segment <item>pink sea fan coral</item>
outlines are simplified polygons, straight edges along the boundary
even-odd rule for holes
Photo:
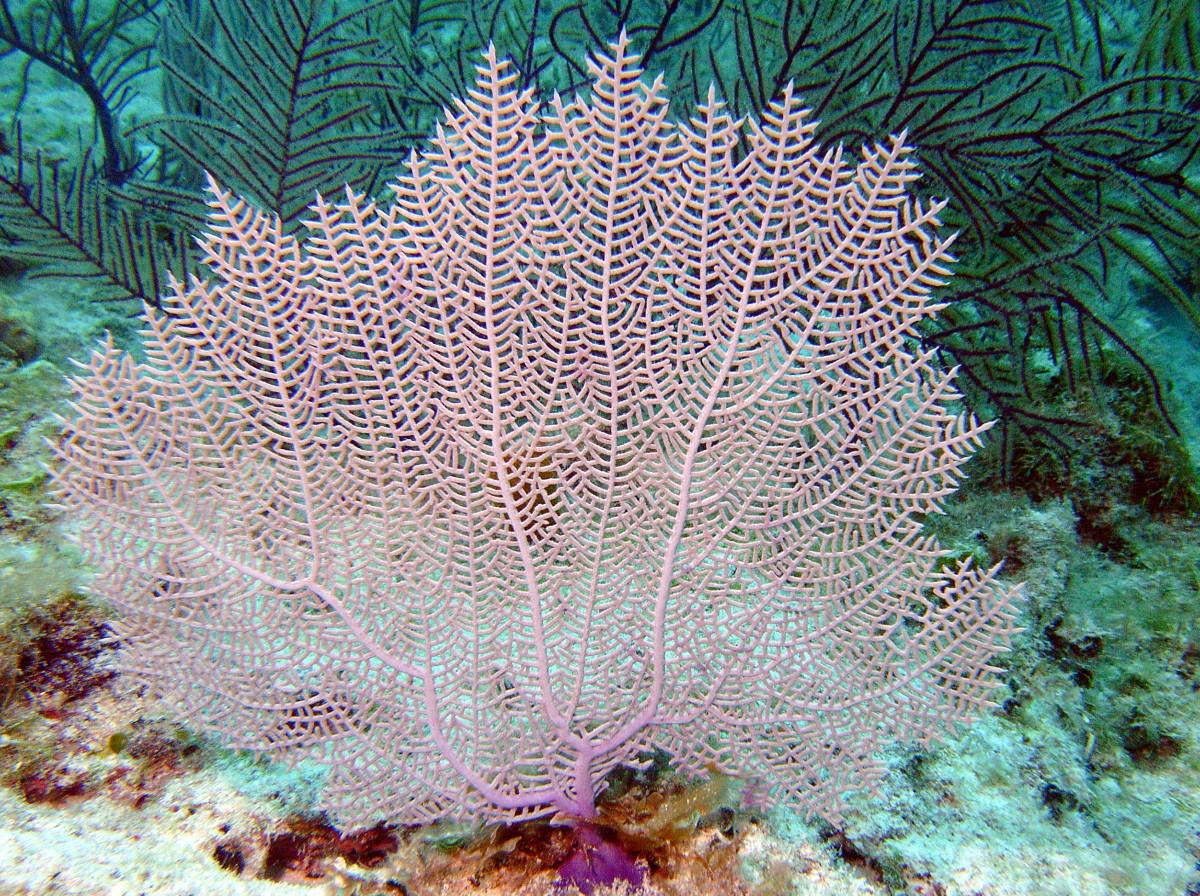
[[[790,90],[757,122],[734,122],[712,95],[685,125],[670,120],[662,80],[647,86],[623,38],[594,63],[591,98],[537,104],[509,65],[488,53],[476,85],[401,172],[388,208],[349,193],[340,205],[317,199],[305,244],[283,234],[278,222],[212,186],[206,280],[177,285],[148,316],[145,364],[106,345],[75,380],[76,407],[57,452],[57,491],[97,572],[94,591],[117,607],[122,665],[189,722],[235,745],[327,764],[326,803],[342,823],[474,815],[507,820],[556,812],[587,820],[606,773],[660,747],[685,771],[717,770],[770,781],[809,810],[835,816],[844,796],[878,780],[877,748],[896,737],[924,742],[980,709],[993,682],[991,662],[1012,634],[1012,593],[971,565],[941,570],[939,549],[919,522],[950,492],[983,427],[954,410],[953,378],[917,347],[916,324],[937,311],[928,294],[946,273],[948,240],[936,236],[936,211],[908,195],[915,173],[902,137],[866,150],[858,162],[820,146]]]

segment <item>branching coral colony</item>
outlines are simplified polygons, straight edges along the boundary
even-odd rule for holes
[[[210,279],[177,285],[147,315],[146,364],[106,345],[75,380],[75,413],[57,450],[58,499],[80,520],[79,542],[98,571],[93,590],[117,607],[122,666],[187,721],[236,745],[328,766],[324,803],[341,824],[470,816],[510,821],[554,814],[577,827],[581,851],[599,856],[596,798],[611,770],[663,749],[685,773],[716,771],[765,781],[809,812],[836,818],[847,794],[872,788],[883,772],[874,754],[893,738],[926,742],[983,707],[1013,627],[1013,592],[969,564],[942,570],[941,551],[918,522],[951,492],[984,427],[953,409],[952,375],[912,348],[915,324],[937,311],[928,294],[946,273],[949,240],[936,236],[936,212],[907,195],[915,174],[901,137],[866,150],[859,163],[815,144],[798,99],[789,92],[743,130],[711,94],[685,125],[670,120],[662,79],[647,86],[624,37],[593,64],[591,98],[537,105],[510,65],[488,52],[475,86],[397,176],[395,203],[385,209],[348,190],[340,204],[317,200],[306,244],[214,184],[203,251]],[[636,880],[634,866],[616,854],[610,873]]]

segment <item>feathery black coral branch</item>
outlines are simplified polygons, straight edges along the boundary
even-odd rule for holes
[[[379,92],[392,86],[380,72],[385,67],[378,40],[358,25],[384,3],[365,3],[343,14],[325,0],[259,3],[252,0],[218,0],[197,12],[173,2],[167,13],[167,32],[174,37],[164,48],[163,65],[170,78],[173,111],[155,121],[151,132],[169,151],[161,178],[173,187],[199,188],[201,169],[279,214],[289,232],[298,230],[315,193],[334,193],[346,188],[377,192],[382,170],[392,168],[402,153],[402,131],[381,132],[371,126],[371,114],[382,102]],[[164,201],[175,202],[175,196],[164,192]]]
[[[70,276],[92,282],[99,300],[144,302],[156,307],[172,273],[179,278],[192,269],[191,240],[174,229],[166,218],[156,219],[143,207],[114,200],[113,192],[102,182],[89,150],[75,168],[47,163],[39,151],[28,155],[18,128],[12,163],[0,164],[0,254],[37,264],[30,276]]]

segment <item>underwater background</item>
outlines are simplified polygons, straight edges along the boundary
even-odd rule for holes
[[[0,894],[550,893],[559,846],[544,827],[481,828],[465,825],[337,831],[313,811],[320,769],[282,767],[190,732],[114,674],[104,607],[87,596],[88,573],[67,537],[73,522],[48,504],[48,445],[71,412],[65,378],[105,335],[137,354],[140,309],[155,305],[169,278],[197,274],[194,235],[204,229],[204,171],[300,235],[312,197],[353,189],[376,196],[469,84],[490,42],[544,98],[587,88],[585,58],[624,30],[651,77],[662,72],[681,118],[714,87],[737,115],[757,115],[791,83],[818,121],[817,141],[850,149],[903,132],[916,148],[920,195],[948,199],[942,219],[959,234],[953,276],[921,341],[958,374],[965,407],[995,423],[946,514],[926,522],[955,557],[1003,563],[1006,580],[1026,583],[1018,635],[991,713],[929,750],[896,744],[879,794],[857,800],[840,826],[803,819],[727,780],[681,781],[667,763],[615,782],[609,793],[649,858],[654,892],[776,894],[1080,894],[1200,894],[1200,156],[1200,3],[1107,0],[907,2],[576,2],[532,0],[348,3],[319,0],[0,1]]]

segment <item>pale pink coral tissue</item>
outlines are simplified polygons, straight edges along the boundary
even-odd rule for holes
[[[647,85],[623,38],[594,63],[591,96],[538,104],[509,64],[487,55],[476,85],[397,175],[390,206],[354,194],[315,202],[305,242],[281,233],[280,223],[211,185],[206,280],[177,285],[147,317],[144,364],[108,344],[75,380],[75,411],[56,453],[57,499],[78,519],[77,538],[98,572],[93,591],[116,607],[122,672],[145,682],[181,719],[234,745],[329,766],[324,805],[344,824],[470,816],[506,820],[552,814],[587,820],[609,771],[663,749],[684,772],[712,770],[765,782],[803,810],[835,818],[847,794],[871,789],[883,773],[876,751],[893,740],[928,742],[983,708],[1013,629],[1015,594],[989,570],[947,564],[921,520],[952,492],[985,427],[957,411],[952,379],[920,345],[917,324],[938,311],[930,291],[948,275],[949,254],[932,206],[910,196],[916,170],[901,136],[862,152],[817,146],[799,100],[788,90],[759,122],[734,122],[712,94],[685,124],[672,119],[662,79]]]

